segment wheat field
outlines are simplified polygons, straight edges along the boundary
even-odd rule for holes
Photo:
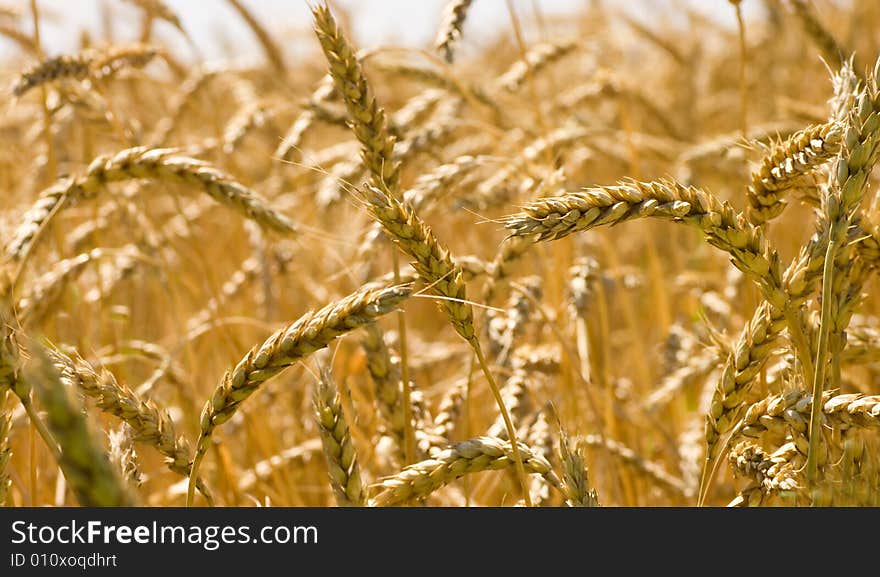
[[[0,40],[11,49],[1,78],[0,232],[0,503],[9,506],[665,506],[880,506],[880,318],[874,273],[880,266],[880,208],[873,169],[880,151],[880,3],[815,0],[717,0],[720,21],[673,0],[642,21],[612,0],[591,0],[572,16],[556,17],[536,2],[508,1],[491,40],[472,31],[471,4],[502,0],[451,0],[432,20],[437,40],[421,48],[358,44],[351,14],[317,0],[289,38],[254,13],[254,1],[226,0],[261,48],[259,60],[204,59],[180,16],[160,0],[113,0],[138,18],[134,37],[79,33],[79,50],[46,54],[40,0],[0,4]],[[108,11],[102,29],[115,29]]]

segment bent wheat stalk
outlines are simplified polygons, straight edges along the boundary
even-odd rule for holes
[[[19,262],[19,269],[32,251],[41,233],[58,212],[74,202],[95,197],[109,183],[138,179],[150,179],[154,181],[194,185],[200,188],[215,200],[265,228],[289,235],[297,232],[297,227],[290,219],[269,206],[263,198],[231,177],[201,160],[178,155],[176,149],[155,149],[147,147],[137,147],[124,150],[112,156],[100,156],[93,161],[83,175],[62,180],[41,193],[40,197],[23,218],[7,248],[7,255],[13,260]]]

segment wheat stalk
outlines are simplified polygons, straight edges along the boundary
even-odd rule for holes
[[[330,74],[333,78],[337,89],[342,96],[349,114],[352,129],[362,146],[361,154],[365,165],[370,171],[375,186],[383,186],[393,191],[397,189],[399,178],[399,165],[393,161],[395,139],[388,133],[388,122],[385,112],[376,102],[356,54],[337,25],[327,5],[318,5],[312,9],[315,22],[315,30],[330,67]]]

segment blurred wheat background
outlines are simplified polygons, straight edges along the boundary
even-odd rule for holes
[[[635,9],[614,1],[486,0],[403,3],[111,0],[95,3],[6,0],[0,7],[2,73],[0,175],[0,502],[8,506],[117,505],[330,506],[875,506],[880,504],[879,386],[880,338],[874,271],[880,262],[875,165],[880,127],[880,4],[821,0],[644,1]]]

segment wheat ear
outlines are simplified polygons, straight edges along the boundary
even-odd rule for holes
[[[141,473],[131,428],[124,423],[119,429],[109,431],[108,435],[109,441],[109,459],[123,480],[132,488],[138,488],[143,482],[143,477]]]
[[[511,442],[491,437],[478,437],[451,446],[434,454],[431,458],[409,466],[393,476],[383,479],[379,484],[381,491],[370,501],[370,505],[382,507],[398,505],[411,499],[426,497],[436,490],[466,474],[492,470],[504,469],[515,464]],[[564,493],[563,485],[547,461],[524,444],[520,443],[519,452],[526,470],[530,473],[542,475],[551,485]]]
[[[569,40],[561,40],[547,43],[540,43],[530,47],[523,57],[517,61],[503,74],[495,80],[495,84],[498,88],[512,93],[520,90],[528,77],[537,73],[575,51],[579,43]]]
[[[328,368],[322,368],[321,375],[314,390],[314,406],[332,487],[335,495],[337,504],[342,507],[361,506],[365,505],[365,492],[360,475],[356,450],[353,444],[343,409],[341,399],[332,376]]]
[[[799,469],[803,464],[803,457],[790,443],[769,454],[756,444],[746,440],[731,449],[727,459],[737,475],[752,478],[752,484],[741,492],[729,505],[733,507],[744,506],[754,507],[766,504],[764,499],[781,494],[801,494],[805,492],[799,480]]]
[[[167,411],[159,409],[154,402],[142,399],[133,391],[126,386],[118,382],[113,373],[103,369],[100,373],[76,353],[66,354],[58,350],[51,350],[47,353],[59,372],[61,380],[70,387],[81,391],[90,398],[95,400],[101,410],[120,419],[130,427],[136,441],[152,446],[166,458],[166,464],[170,470],[185,477],[189,477],[191,452],[184,437],[177,435],[173,421]],[[195,481],[199,490],[209,502],[213,502],[212,494],[200,477]]]
[[[464,23],[473,0],[449,0],[444,9],[441,24],[438,30],[434,43],[436,49],[441,52],[447,62],[452,63],[454,58],[454,46],[461,39]]]
[[[708,242],[731,255],[733,264],[757,282],[769,302],[780,309],[785,309],[787,297],[783,288],[778,254],[769,244],[760,230],[748,223],[744,217],[729,205],[708,192],[670,180],[652,182],[632,181],[615,186],[599,187],[555,197],[549,197],[528,203],[520,213],[508,217],[503,221],[514,237],[535,235],[538,240],[559,239],[576,232],[587,230],[603,225],[613,225],[632,219],[651,217],[680,221],[695,226],[703,232]]]
[[[44,60],[21,73],[12,88],[13,96],[20,97],[32,89],[63,78],[71,78],[81,80],[87,78],[91,71],[93,55],[91,51],[70,55],[62,55]]]
[[[361,342],[367,358],[367,367],[375,387],[375,400],[378,411],[384,422],[382,433],[390,437],[393,443],[392,453],[395,460],[402,463],[405,455],[406,416],[402,400],[402,377],[399,360],[392,357],[384,338],[384,333],[377,325],[373,324],[366,327],[364,331],[364,337]]]
[[[386,187],[393,191],[397,189],[400,173],[400,167],[393,159],[395,139],[388,132],[388,122],[384,111],[376,102],[356,54],[337,25],[327,5],[320,5],[313,8],[316,33],[330,68],[330,74],[343,98],[350,117],[350,125],[362,147],[361,153],[365,166],[371,171],[374,185]]]
[[[584,457],[579,446],[572,450],[568,436],[560,425],[559,451],[563,472],[563,483],[568,504],[573,507],[599,507],[597,492],[590,487],[588,473]]]
[[[192,504],[194,481],[201,461],[208,450],[215,429],[234,415],[242,403],[266,381],[312,353],[325,347],[340,336],[370,323],[393,310],[412,293],[412,285],[399,285],[385,288],[374,285],[366,285],[351,295],[329,304],[320,310],[307,313],[291,324],[277,331],[263,343],[250,350],[233,369],[227,372],[203,408],[200,420],[200,434],[191,470],[187,503]]]
[[[837,154],[843,133],[841,125],[836,121],[812,126],[796,133],[781,143],[772,145],[768,153],[763,158],[759,167],[751,176],[751,183],[747,190],[747,197],[749,204],[748,215],[752,223],[760,225],[778,216],[785,208],[784,194],[791,188],[795,186],[807,175]]]

